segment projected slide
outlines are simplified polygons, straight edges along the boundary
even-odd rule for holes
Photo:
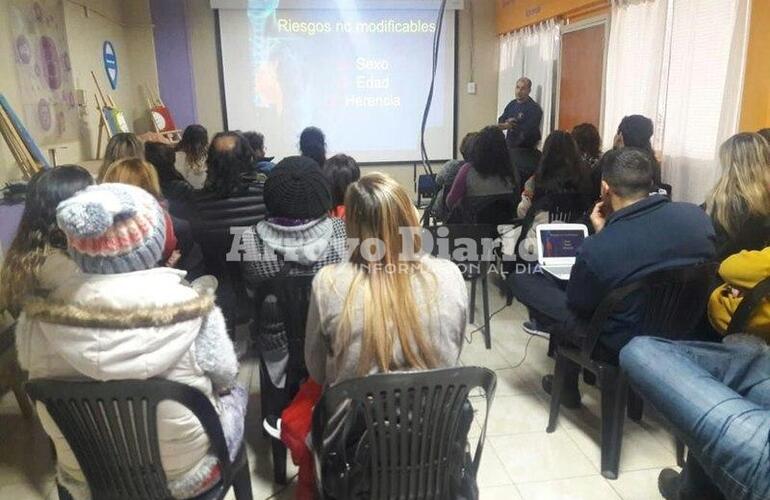
[[[346,152],[362,162],[409,161],[420,159],[419,144],[421,119],[431,79],[433,39],[437,14],[436,10],[379,10],[351,9],[280,10],[277,0],[271,8],[219,11],[228,125],[230,129],[257,130],[265,134],[269,155],[280,157],[296,154],[299,134],[306,125],[318,126],[326,132],[329,152]],[[431,159],[446,159],[452,156],[454,109],[454,13],[448,12],[445,16],[432,110],[427,125],[426,142]]]

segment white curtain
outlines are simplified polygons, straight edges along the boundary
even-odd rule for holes
[[[618,125],[625,115],[639,114],[649,117],[656,123],[656,132],[654,138],[659,140],[652,145],[656,150],[660,149],[662,141],[662,119],[659,106],[661,102],[660,96],[661,82],[664,76],[664,53],[666,34],[668,2],[664,0],[653,1],[643,0],[614,3],[612,10],[608,47],[605,89],[605,101],[602,137],[604,149],[608,150],[612,148]]]
[[[672,184],[674,199],[701,203],[720,174],[717,155],[720,143],[738,131],[739,113],[741,102],[751,0],[614,0],[608,51],[604,130],[604,147],[610,147],[619,122],[625,115],[642,114],[653,119],[655,124],[654,148],[662,153],[664,182]]]
[[[520,77],[528,77],[532,82],[532,97],[543,109],[542,133],[545,138],[552,130],[554,121],[557,60],[560,53],[560,26],[556,21],[552,20],[505,35],[500,38],[500,54],[498,96],[498,117],[509,102],[514,99],[515,83]]]
[[[721,169],[717,159],[719,146],[726,139],[738,131],[747,43],[750,0],[675,0],[672,4],[670,59],[666,92],[663,149],[663,176],[672,186],[677,199],[698,203],[702,203],[721,173]]]

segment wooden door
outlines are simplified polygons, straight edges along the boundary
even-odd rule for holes
[[[605,33],[605,23],[562,34],[560,69],[558,129],[568,131],[576,125],[586,122],[594,124],[600,131],[604,73]]]

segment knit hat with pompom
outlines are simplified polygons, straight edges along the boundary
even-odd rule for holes
[[[166,230],[163,210],[155,198],[141,188],[125,184],[108,183],[89,187],[59,204],[57,210],[57,221],[60,229],[67,235],[69,252],[83,272],[93,274],[115,274],[149,269],[157,266],[162,257]]]

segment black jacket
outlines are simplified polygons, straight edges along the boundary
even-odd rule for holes
[[[204,189],[196,193],[192,200],[190,221],[194,238],[202,250],[207,271],[215,276],[219,281],[219,287],[217,291],[217,300],[225,315],[229,328],[233,327],[235,323],[249,319],[250,308],[246,295],[244,281],[241,273],[239,261],[228,261],[227,255],[232,246],[233,238],[231,228],[253,226],[265,218],[266,212],[263,196],[263,184],[251,183],[244,186],[241,190],[223,198],[215,193]]]
[[[580,319],[588,320],[601,302],[611,290],[637,280],[656,271],[710,261],[715,257],[714,230],[709,217],[698,206],[687,203],[676,203],[663,196],[653,195],[611,215],[602,231],[586,239],[580,249],[567,286],[567,304]],[[653,334],[655,332],[634,332],[634,325],[639,324],[643,303],[631,296],[624,311],[613,315],[601,339],[602,344],[616,352],[637,333]]]
[[[760,250],[766,247],[770,241],[770,219],[762,216],[748,216],[739,230],[735,237],[731,237],[722,227],[719,223],[713,221],[716,234],[716,239],[717,259],[721,261],[734,254],[738,253],[743,250]]]
[[[498,119],[498,123],[503,123],[510,119],[515,119],[517,126],[507,131],[506,139],[509,148],[515,148],[519,147],[530,148],[534,148],[540,140],[542,136],[540,128],[543,116],[542,108],[532,98],[527,98],[523,103],[515,99],[510,102],[504,110],[502,115]]]

